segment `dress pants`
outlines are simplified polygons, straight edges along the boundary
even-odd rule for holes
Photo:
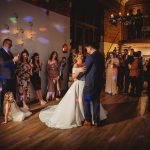
[[[91,101],[91,102],[88,102],[84,99],[86,98],[83,98],[83,102],[84,110],[85,120],[92,122],[92,113],[93,115],[93,119],[94,123],[99,123],[100,121],[100,104],[99,97],[95,98],[94,97]],[[91,103],[93,104],[93,112],[91,112]]]

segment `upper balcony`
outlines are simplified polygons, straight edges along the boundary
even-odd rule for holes
[[[127,42],[143,42],[150,41],[150,16],[147,16],[145,15],[142,20],[142,22],[140,22],[140,19],[138,23],[132,22],[134,23],[127,26],[123,25],[122,28],[122,41]]]

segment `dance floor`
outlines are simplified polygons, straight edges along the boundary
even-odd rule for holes
[[[37,150],[46,150],[44,149],[51,150],[150,150],[150,114],[148,113],[142,117],[139,114],[137,110],[139,98],[133,98],[122,95],[113,96],[107,95],[102,95],[101,101],[104,107],[108,112],[108,119],[105,125],[100,127],[81,127],[65,130],[55,129],[49,128],[38,119],[39,111],[43,108],[37,104],[31,105],[31,109],[33,113],[31,117],[20,123],[10,122],[4,125],[0,125],[0,150],[7,150],[11,149],[18,150],[30,149]],[[47,105],[53,105],[59,102],[50,101]],[[0,122],[2,122],[2,118],[0,118]]]

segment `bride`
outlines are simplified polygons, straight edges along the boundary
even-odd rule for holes
[[[75,127],[81,126],[83,121],[84,121],[84,114],[82,98],[82,94],[84,86],[85,81],[85,77],[84,76],[79,80],[76,79],[79,73],[84,71],[83,62],[83,57],[82,55],[78,55],[76,59],[76,63],[74,64],[72,72],[73,72],[73,77],[74,81],[73,83],[67,92],[58,105],[49,106],[44,109],[39,113],[39,117],[41,121],[47,125],[49,127],[57,128],[62,129],[67,129]],[[100,103],[100,119],[103,120],[107,118],[106,113],[106,112]]]

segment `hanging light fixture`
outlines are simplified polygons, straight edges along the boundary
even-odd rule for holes
[[[110,17],[109,22],[113,25],[117,25],[118,23],[122,23],[122,24],[127,26],[133,24],[131,23],[135,22],[136,19],[139,19],[140,16],[141,19],[145,17],[142,15],[138,15],[138,16],[135,14],[127,12],[126,15],[122,15],[121,11],[120,13],[119,11],[118,15],[111,14]]]
[[[115,15],[116,14],[111,14],[109,20],[109,22],[113,25],[117,25],[118,23],[122,23],[122,24],[127,26],[133,24],[135,24],[135,21],[138,20],[142,19],[146,16],[143,16],[143,14],[141,12],[136,14],[133,13],[133,9],[130,9],[128,13],[127,11],[127,13],[123,15],[121,11],[120,11],[119,12],[119,13]],[[128,0],[118,0],[120,4],[120,10],[121,10],[122,5],[123,6],[125,7],[126,2],[128,2]]]

